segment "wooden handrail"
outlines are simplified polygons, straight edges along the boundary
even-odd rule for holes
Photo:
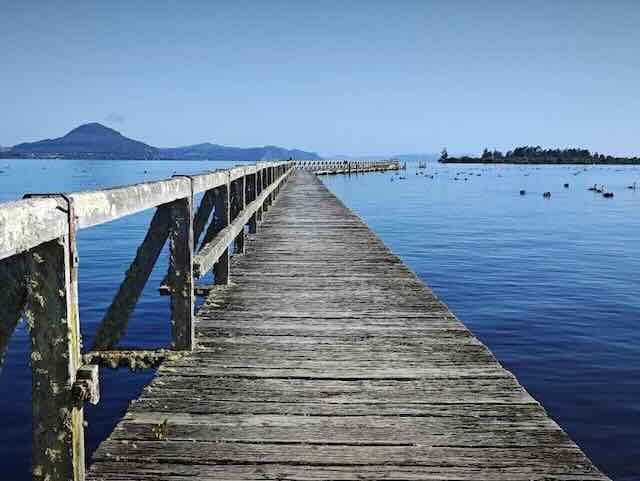
[[[196,344],[194,326],[194,279],[215,266],[217,284],[229,283],[229,253],[233,243],[237,254],[244,253],[245,224],[253,234],[267,209],[295,167],[295,162],[263,162],[255,165],[95,191],[41,196],[0,204],[0,286],[0,370],[4,350],[22,312],[29,325],[32,343],[33,395],[33,440],[32,455],[34,480],[79,481],[84,479],[83,403],[99,401],[97,366],[83,366],[83,359],[119,359],[111,365],[140,365],[124,362],[126,356],[160,359],[168,355],[134,351],[117,356],[112,350],[126,329],[130,317],[164,245],[168,240],[170,254],[169,271],[163,283],[171,297],[173,351],[192,350]],[[94,344],[94,351],[82,357],[77,282],[78,257],[75,242],[77,230],[115,220],[154,207],[158,207],[148,231],[122,284],[103,320]],[[194,196],[204,191],[199,208],[194,214]],[[203,248],[197,253],[196,243],[204,231]],[[213,211],[213,220],[207,229],[207,221]]]
[[[193,194],[213,189],[242,177],[253,174],[270,166],[274,167],[288,165],[288,162],[273,162],[233,168],[228,170],[212,172],[192,176],[193,180],[177,177],[165,180],[142,183],[88,192],[79,192],[66,194],[73,200],[75,211],[77,228],[81,229],[105,223],[189,196],[193,185]],[[63,203],[54,198],[42,199],[36,198],[0,204],[0,259],[14,255],[61,236],[67,229]]]
[[[258,197],[244,208],[233,222],[219,232],[213,240],[204,246],[196,256],[194,260],[194,277],[199,278],[205,275],[219,259],[223,252],[240,233],[253,215],[260,208],[279,185],[281,178],[262,191]]]

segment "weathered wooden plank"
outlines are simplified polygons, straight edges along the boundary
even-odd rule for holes
[[[98,461],[116,458],[122,461],[135,461],[139,452],[151,463],[174,463],[180,459],[188,459],[192,464],[209,465],[233,462],[270,464],[275,463],[294,463],[300,465],[334,465],[353,466],[374,465],[383,470],[386,464],[409,466],[456,466],[461,468],[500,469],[518,467],[531,467],[549,474],[598,475],[597,469],[590,463],[586,462],[583,453],[574,446],[534,447],[528,446],[520,449],[496,447],[463,447],[449,446],[443,447],[409,443],[403,446],[393,445],[335,445],[304,443],[237,443],[212,440],[208,442],[171,441],[169,451],[165,441],[137,441],[133,443],[114,443],[108,447],[102,445],[93,457]]]
[[[168,368],[159,371],[158,375],[175,373],[172,369],[187,371],[189,376],[209,377],[213,376],[226,377],[269,378],[313,379],[359,380],[367,379],[410,380],[430,378],[449,377],[500,376],[501,370],[496,366],[480,366],[471,362],[467,363],[440,363],[432,367],[423,367],[417,362],[411,365],[399,362],[375,369],[373,363],[353,363],[346,367],[341,366],[342,362],[330,363],[330,361],[301,363],[291,367],[285,363],[265,367],[259,358],[243,362],[242,358],[201,364],[183,362],[174,368]]]
[[[293,479],[309,481],[352,481],[373,480],[396,481],[530,481],[534,480],[555,481],[600,481],[604,478],[599,474],[551,474],[544,468],[515,466],[508,466],[488,471],[475,466],[439,465],[430,466],[398,465],[387,463],[383,466],[352,465],[344,466],[335,464],[309,465],[299,465],[291,463],[254,463],[244,464],[232,462],[214,465],[205,465],[183,462],[156,464],[121,460],[117,463],[100,463],[93,468],[95,479],[106,479],[114,481],[129,481],[133,479],[144,481],[182,481],[186,479],[221,479],[233,481],[255,481]]]
[[[489,410],[492,416],[533,416],[531,411],[522,409],[522,405],[536,406],[541,416],[544,412],[539,406],[518,384],[512,376],[498,374],[474,377],[462,377],[420,378],[408,380],[384,379],[338,380],[334,379],[254,378],[183,376],[178,371],[164,373],[151,383],[140,403],[153,402],[165,406],[167,401],[173,406],[178,403],[186,409],[186,398],[191,399],[188,405],[192,406],[204,397],[210,401],[222,401],[238,403],[288,403],[294,405],[300,404],[299,414],[305,413],[303,404],[322,404],[331,412],[338,414],[345,404],[354,405],[372,405],[371,410],[375,413],[375,405],[388,404],[415,404],[425,415],[442,416],[446,414],[460,418],[486,416]],[[133,411],[137,413],[147,411],[137,403]],[[246,412],[251,412],[249,406],[245,406]],[[288,406],[290,411],[298,406]],[[326,406],[328,404],[336,404],[341,406]]]
[[[167,418],[170,441],[221,442],[249,443],[258,441],[263,442],[295,444],[304,443],[330,445],[405,446],[411,444],[421,444],[433,447],[453,446],[482,448],[500,446],[507,448],[545,447],[551,445],[558,447],[573,447],[572,441],[549,419],[544,417],[517,419],[487,416],[481,419],[466,417],[461,418],[448,416],[434,417],[347,416],[261,415],[242,414],[238,415],[220,414],[199,415],[179,413],[146,412],[129,416],[117,427],[112,436],[113,440],[154,441],[153,427]]]
[[[462,417],[475,415],[479,416],[486,415],[490,410],[481,410],[480,407],[491,407],[497,416],[501,414],[499,408],[505,404],[488,402],[446,403],[434,404],[427,402],[364,402],[330,403],[309,401],[289,402],[280,402],[270,401],[262,402],[211,400],[203,396],[187,396],[184,392],[176,391],[174,396],[152,398],[145,396],[132,404],[131,412],[162,412],[168,414],[179,412],[194,414],[242,414],[320,416],[387,416],[393,418],[407,417],[412,418],[428,416],[449,415],[453,413]],[[511,413],[519,406],[509,403]],[[529,415],[535,415],[533,408],[525,412]],[[180,396],[180,403],[175,399]]]
[[[92,350],[107,350],[114,347],[126,331],[130,317],[133,312],[168,237],[171,224],[171,208],[167,206],[161,206],[156,211],[151,221],[145,238],[137,250],[136,256],[125,274],[125,278],[120,287],[113,301],[109,307],[101,323],[92,346]]]
[[[34,480],[70,481],[84,479],[84,454],[83,411],[81,406],[76,406],[73,398],[72,387],[81,364],[80,347],[80,331],[77,298],[77,282],[74,256],[71,251],[69,237],[65,236],[41,245],[29,252],[27,259],[29,278],[25,315],[30,329],[32,345],[33,426],[32,471]]]
[[[85,228],[111,221],[155,207],[175,201],[186,197],[191,196],[191,183],[189,179],[184,177],[175,177],[168,180],[142,183],[118,188],[107,189],[99,191],[72,193],[68,196],[73,199],[76,212],[78,228]]]
[[[67,216],[61,208],[62,206],[56,198],[35,198],[0,204],[0,260],[23,252],[42,243],[50,241],[63,235],[68,231],[67,224]]]
[[[225,185],[227,181],[237,178],[252,170],[250,167],[241,167],[225,171],[192,176],[191,179],[180,177],[175,177],[168,180],[142,183],[118,188],[107,189],[99,191],[73,193],[69,195],[74,201],[79,228],[84,228],[110,221],[183,198],[191,195],[193,182],[193,192],[196,193],[215,188]]]

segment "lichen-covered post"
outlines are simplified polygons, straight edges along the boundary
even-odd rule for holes
[[[230,218],[230,181],[224,186],[218,187],[216,196],[214,213],[215,217],[216,229],[219,231],[229,226]],[[215,268],[215,284],[227,285],[230,280],[230,275],[229,248],[227,247],[216,263]]]
[[[80,481],[84,479],[84,441],[82,404],[74,399],[73,388],[78,370],[81,365],[81,347],[77,292],[77,277],[74,230],[70,228],[70,234],[35,247],[26,254],[28,278],[25,314],[30,330],[32,346],[31,363],[32,367],[33,413],[32,475],[35,481]]]
[[[173,341],[175,349],[184,350],[192,350],[195,346],[194,319],[194,291],[193,268],[194,235],[193,230],[193,195],[186,198],[176,200],[168,205],[170,216],[170,230],[169,234],[170,252],[170,265],[167,279],[171,289],[171,306]]]
[[[242,177],[236,180],[236,186],[235,191],[237,207],[237,214],[235,215],[240,215],[244,209],[246,204],[245,189],[246,191],[246,176],[242,176]],[[243,254],[245,251],[245,232],[244,227],[235,238],[235,253],[239,254]]]

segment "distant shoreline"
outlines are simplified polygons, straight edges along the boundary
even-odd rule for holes
[[[21,161],[42,160],[66,160],[89,161],[101,162],[106,161],[128,161],[132,162],[145,161],[180,162],[242,162],[247,163],[266,162],[269,160],[250,160],[228,159],[180,159],[158,158],[149,158],[145,159],[139,158],[97,158],[67,157],[31,157],[5,156],[0,155],[0,160],[17,160]]]
[[[507,165],[640,165],[640,159],[622,159],[599,161],[596,162],[592,161],[585,162],[577,161],[537,161],[533,160],[529,161],[523,161],[509,160],[505,161],[485,160],[477,158],[453,158],[445,160],[439,160],[439,163],[448,164],[484,164]]]
[[[466,155],[459,157],[450,157],[445,147],[438,161],[445,164],[458,163],[499,164],[528,165],[640,165],[640,157],[620,157],[595,153],[591,153],[588,149],[580,148],[560,148],[544,149],[540,146],[520,146],[503,154],[502,152],[485,148],[481,155],[477,157]]]

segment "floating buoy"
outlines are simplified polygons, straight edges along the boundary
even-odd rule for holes
[[[551,196],[551,192],[547,192],[543,193],[543,198],[550,198]]]

